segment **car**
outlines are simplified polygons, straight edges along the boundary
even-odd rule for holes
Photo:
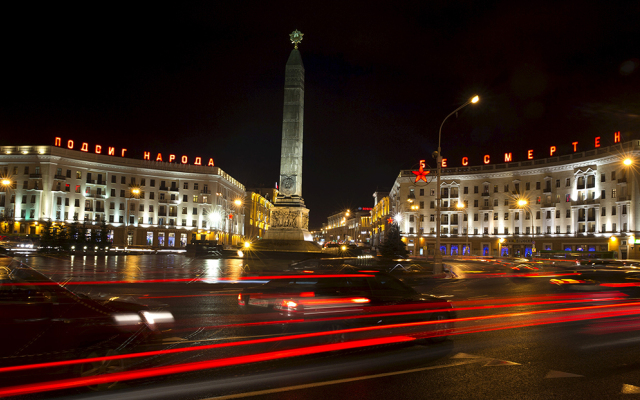
[[[98,357],[115,355],[119,353],[131,351],[139,344],[148,342],[158,335],[161,329],[172,323],[173,317],[169,311],[153,309],[146,305],[133,302],[117,297],[94,298],[76,293],[53,281],[21,262],[2,255],[0,259],[0,325],[2,329],[0,351],[0,367]],[[98,372],[115,372],[123,369],[123,361],[119,359],[105,362],[70,364],[66,367],[53,369],[51,373],[73,376],[86,376]],[[19,381],[51,370],[51,369],[30,371],[21,374],[3,376]],[[105,387],[94,387],[99,390]]]
[[[380,336],[390,333],[384,325],[393,325],[393,332],[408,335],[418,339],[427,339],[432,342],[444,341],[451,331],[456,314],[450,301],[435,296],[418,293],[412,288],[390,274],[375,270],[359,270],[340,273],[333,271],[307,271],[303,274],[278,277],[272,279],[260,286],[245,288],[238,296],[238,305],[247,312],[256,313],[275,313],[278,317],[295,322],[283,324],[289,333],[303,331],[346,331],[353,338],[360,338],[362,332]],[[439,320],[444,322],[422,324],[422,322]],[[376,326],[380,328],[360,330],[356,328],[370,327]],[[343,341],[347,337],[341,334],[338,340]]]

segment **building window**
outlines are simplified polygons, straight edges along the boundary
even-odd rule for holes
[[[556,226],[556,234],[560,234],[560,226]]]
[[[198,183],[194,183],[193,188],[194,190],[198,190],[199,189],[199,185]]]
[[[617,231],[616,228],[616,223],[612,223],[612,232],[616,232]],[[615,179],[614,177],[613,179]]]
[[[604,207],[602,207],[601,212],[601,216],[606,216],[606,208]]]
[[[478,207],[478,201],[476,198],[474,201],[474,207]]]
[[[498,200],[496,197],[493,202],[493,206],[496,207],[494,206],[498,206]]]
[[[150,192],[149,195],[149,199],[152,200],[155,198],[155,194],[154,192]]]
[[[477,194],[478,192],[478,186],[474,186],[474,194]]]
[[[125,176],[121,176],[121,184],[126,184],[126,178]]]
[[[192,210],[192,214],[195,215],[197,215],[198,214],[197,209],[195,206]]]
[[[464,187],[463,192],[464,194],[468,194],[468,187]]]
[[[413,223],[414,221],[414,215],[410,215],[409,220],[409,222]]]
[[[486,199],[485,197],[484,202],[484,207],[488,207],[489,205],[489,199]]]
[[[435,189],[430,189],[430,196],[435,196]]]
[[[509,218],[509,213],[504,213],[504,220],[508,220]]]
[[[604,190],[601,190],[601,199],[605,199],[606,197],[606,190],[602,189]]]
[[[519,233],[519,227],[515,227],[514,230],[514,232],[517,236]]]
[[[560,210],[556,210],[556,218],[560,218]]]
[[[546,214],[546,219],[551,219],[551,211],[547,211]]]
[[[612,182],[614,180],[616,180],[616,171],[612,171],[611,174],[611,178]],[[615,229],[614,230],[615,232]]]
[[[419,192],[420,197],[421,196],[424,196],[424,190],[422,187]],[[206,185],[205,186],[206,188]]]
[[[432,214],[430,216],[430,222],[434,222],[435,220],[435,216],[436,215]]]
[[[565,185],[566,187],[570,187],[571,185],[571,180],[570,178],[566,178],[566,182]]]
[[[539,182],[536,182],[536,190],[540,190],[541,188],[541,182],[537,181]]]
[[[611,213],[612,216],[616,215],[616,206],[612,206]]]
[[[120,195],[121,199],[123,197],[125,197],[125,190],[120,190]]]
[[[510,199],[506,198],[504,200],[504,206],[508,206],[509,204],[509,200]]]
[[[504,186],[504,192],[508,192],[509,190],[509,186],[510,185],[506,184]]]
[[[498,219],[498,214],[497,212],[493,214],[493,220],[497,221]],[[489,214],[484,214],[487,215]]]
[[[434,207],[434,201],[430,201],[430,208],[433,209]]]
[[[571,233],[571,225],[567,225],[566,228],[567,228],[566,233],[569,234]]]
[[[615,198],[617,197],[617,193],[616,189],[612,189],[612,196],[610,197]]]
[[[525,187],[527,191],[530,190],[530,182],[526,182]]]
[[[536,219],[539,220],[540,218],[540,211],[536,211]]]
[[[560,188],[560,181],[558,178],[556,181],[556,188]]]
[[[474,221],[478,222],[476,221],[478,221],[478,215],[476,212],[474,215]]]
[[[605,173],[601,173],[601,182],[605,182],[606,180],[606,175]]]
[[[627,213],[627,207],[626,205],[622,205],[622,215],[626,215]]]
[[[566,202],[570,202],[571,200],[571,196],[570,194],[566,194]]]
[[[420,201],[420,209],[424,209],[424,201]]]

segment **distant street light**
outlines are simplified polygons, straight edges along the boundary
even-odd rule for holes
[[[461,109],[470,104],[479,102],[479,96],[476,95],[445,117],[440,127],[438,141],[438,149],[435,155],[437,162],[437,182],[436,213],[436,241],[434,259],[434,274],[439,274],[443,272],[442,259],[442,255],[440,251],[441,215],[441,191],[440,187],[441,183],[441,169],[442,165],[441,144],[441,134],[443,125],[448,118],[456,113]]]
[[[529,211],[531,220],[531,225],[532,245],[532,256],[533,258],[534,247],[535,249],[534,232],[534,228],[533,213],[531,209],[529,207]],[[525,213],[529,203],[528,200],[520,198],[516,203],[518,207],[525,210]]]

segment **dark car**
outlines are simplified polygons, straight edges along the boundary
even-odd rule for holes
[[[0,257],[0,325],[2,331],[0,350],[0,367],[107,356],[130,351],[138,344],[148,341],[165,325],[173,320],[171,313],[160,310],[152,310],[147,306],[127,301],[117,297],[91,298],[82,294],[76,294],[24,264],[7,257]],[[23,378],[25,374],[36,376],[49,373],[86,376],[91,374],[118,371],[124,367],[121,359],[104,362],[72,364],[65,368],[29,370],[16,378]]]
[[[408,335],[421,339],[428,338],[432,341],[443,341],[453,326],[451,320],[456,316],[450,302],[431,295],[420,294],[396,278],[386,273],[377,271],[361,271],[342,273],[309,271],[310,273],[273,279],[263,285],[245,289],[238,297],[238,304],[246,310],[252,312],[271,312],[295,322],[284,324],[288,331],[350,330],[353,338],[362,336],[354,334],[359,330],[353,328],[377,326],[382,328],[360,331],[379,336],[389,334],[389,330],[384,327],[391,324],[394,333]],[[442,324],[434,323],[423,324],[421,322],[443,320]],[[344,341],[344,335],[339,338]]]

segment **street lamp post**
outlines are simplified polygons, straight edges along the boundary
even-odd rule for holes
[[[530,215],[531,219],[531,225],[532,245],[532,258],[533,256],[533,251],[535,247],[534,234],[534,230],[533,213],[531,209],[529,208]],[[520,209],[524,209],[526,213],[528,202],[526,199],[520,199],[517,201],[517,205]]]
[[[464,220],[464,215],[467,215],[467,221],[466,228],[465,233],[466,231],[465,240],[465,247],[469,248],[469,253],[470,255],[470,250],[468,240],[468,233],[469,221],[468,214],[463,214],[463,218]],[[457,204],[457,208],[460,210],[464,210],[465,208],[465,204],[459,201]],[[464,256],[464,247],[462,252],[463,254]]]
[[[434,274],[439,274],[443,272],[442,259],[442,255],[440,251],[440,233],[441,229],[440,225],[441,219],[441,173],[442,162],[441,147],[441,135],[442,127],[447,119],[459,111],[459,110],[472,103],[476,104],[479,100],[479,96],[476,95],[448,115],[447,115],[441,124],[439,131],[438,144],[438,148],[436,156],[437,164],[436,182],[437,186],[436,201],[436,241],[434,259]]]

